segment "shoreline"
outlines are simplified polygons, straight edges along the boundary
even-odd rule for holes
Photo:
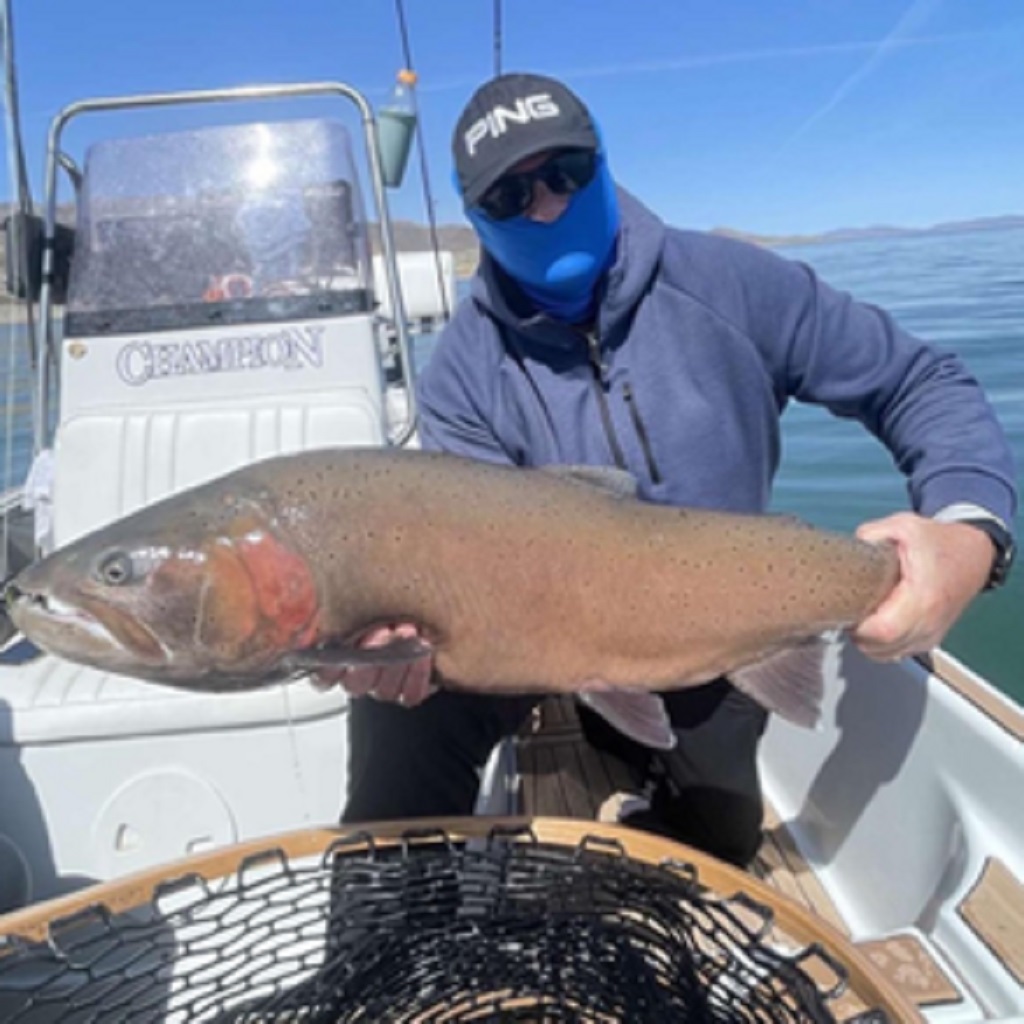
[[[23,305],[5,297],[0,297],[0,325],[7,326],[25,326],[27,323],[27,318]]]

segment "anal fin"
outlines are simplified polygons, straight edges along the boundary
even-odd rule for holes
[[[816,637],[795,647],[788,648],[768,658],[729,673],[728,678],[741,691],[771,711],[798,725],[811,728],[817,725],[820,718],[824,692],[824,657],[831,644],[830,638]]]

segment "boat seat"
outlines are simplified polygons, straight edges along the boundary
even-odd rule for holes
[[[62,423],[56,438],[53,495],[54,544],[59,546],[165,496],[213,478],[255,460],[306,449],[348,445],[379,445],[383,443],[380,407],[364,388],[350,385],[280,397],[257,396],[207,402],[195,401],[150,408],[141,406],[86,410]]]
[[[271,685],[247,692],[227,694],[205,693],[150,683],[76,664],[55,656],[42,654],[25,640],[0,653],[0,715],[9,718],[0,734],[0,745],[31,746],[197,732],[211,732],[336,715],[347,707],[347,697],[340,687],[323,692],[307,682]]]
[[[336,824],[346,783],[348,697],[339,689],[321,691],[305,680],[246,692],[208,695],[140,682],[40,654],[23,640],[0,653],[0,840],[0,866],[19,883],[0,887],[0,910],[9,910],[22,903],[50,898],[98,881],[104,881],[201,851],[313,824]]]

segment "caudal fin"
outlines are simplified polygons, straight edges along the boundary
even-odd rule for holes
[[[798,725],[810,728],[816,726],[820,718],[824,691],[824,656],[831,643],[826,637],[817,637],[793,648],[788,649],[765,660],[731,672],[728,677],[736,687],[771,711]]]

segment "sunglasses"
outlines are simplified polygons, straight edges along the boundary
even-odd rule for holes
[[[570,195],[585,187],[593,179],[597,164],[597,154],[591,150],[567,150],[556,154],[533,170],[510,173],[502,176],[484,193],[477,205],[490,219],[498,221],[506,220],[525,213],[533,201],[535,183],[541,181],[554,195]]]

